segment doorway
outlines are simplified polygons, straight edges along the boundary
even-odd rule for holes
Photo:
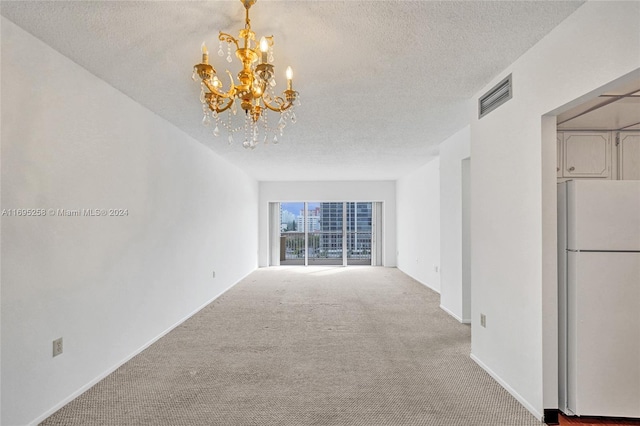
[[[568,355],[569,327],[567,314],[570,304],[564,282],[567,277],[567,261],[563,253],[566,247],[562,238],[558,238],[558,228],[562,223],[565,213],[558,216],[558,198],[557,183],[567,180],[637,180],[640,176],[640,167],[634,168],[640,157],[640,119],[638,115],[638,103],[640,92],[640,75],[637,70],[542,116],[542,146],[543,224],[543,314],[543,402],[545,409],[572,412],[569,401],[574,381],[569,378],[569,365],[572,361]],[[608,351],[615,352],[615,345],[610,345]]]
[[[466,158],[461,161],[461,196],[462,218],[462,239],[461,243],[462,253],[462,269],[461,273],[462,281],[462,316],[463,322],[471,322],[471,219],[471,158]]]

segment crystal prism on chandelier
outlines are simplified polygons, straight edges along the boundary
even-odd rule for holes
[[[227,70],[231,85],[225,92],[223,82],[218,78],[215,68],[209,64],[209,55],[206,45],[202,42],[202,63],[195,65],[192,78],[195,82],[199,76],[201,83],[200,99],[204,115],[202,122],[204,126],[213,127],[214,136],[220,136],[222,128],[227,131],[229,144],[234,143],[234,134],[242,131],[244,135],[243,147],[253,149],[260,143],[278,143],[288,122],[295,123],[296,119],[294,104],[299,105],[299,93],[292,88],[292,71],[290,66],[286,69],[287,87],[282,96],[276,96],[274,90],[276,83],[273,62],[273,36],[262,37],[257,44],[255,34],[250,27],[249,10],[256,0],[240,0],[245,8],[245,27],[239,31],[238,39],[220,31],[218,56],[225,57],[225,50],[222,43],[226,43],[226,59],[229,63],[234,62],[230,51],[235,44],[235,56],[242,62],[242,68],[238,75],[238,83],[234,82],[231,72]],[[274,124],[268,118],[268,110],[279,113]],[[237,119],[238,103],[244,112],[244,121]],[[226,111],[227,115],[223,118],[222,113]]]

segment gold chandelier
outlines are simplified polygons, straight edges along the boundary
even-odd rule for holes
[[[270,138],[273,143],[278,143],[278,135],[281,136],[288,121],[295,123],[294,103],[299,104],[299,95],[292,87],[292,71],[290,66],[286,69],[287,87],[282,96],[276,96],[273,91],[276,84],[273,68],[273,36],[262,37],[257,44],[255,34],[250,28],[249,9],[258,0],[240,0],[245,8],[245,27],[239,31],[238,39],[226,33],[219,32],[219,56],[224,57],[223,43],[227,43],[227,55],[226,59],[230,64],[233,60],[231,55],[232,45],[235,45],[235,54],[242,64],[242,68],[238,75],[238,83],[234,82],[231,72],[226,71],[231,81],[228,91],[223,89],[223,84],[216,74],[215,68],[209,64],[209,56],[206,44],[202,42],[202,63],[195,65],[192,78],[195,82],[199,76],[201,83],[200,100],[202,104],[204,116],[202,121],[205,126],[210,126],[215,123],[213,134],[219,136],[221,127],[227,130],[229,144],[234,143],[233,134],[244,130],[244,147],[254,149],[262,138],[263,144],[267,144]],[[267,110],[279,113],[280,118],[275,127],[269,122]],[[237,112],[237,103],[244,111],[244,122],[239,124],[233,117]],[[227,111],[226,119],[221,118],[221,113]]]

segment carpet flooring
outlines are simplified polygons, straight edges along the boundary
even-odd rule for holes
[[[281,267],[259,269],[215,301],[46,420],[42,425],[293,425],[334,425],[541,426],[539,422],[476,364],[470,358],[470,327],[457,322],[439,308],[439,295],[418,283],[396,269],[368,267]]]

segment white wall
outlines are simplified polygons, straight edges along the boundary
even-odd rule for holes
[[[475,100],[508,74],[513,72],[514,98],[478,121],[475,109],[471,115],[472,203],[472,316],[478,319],[481,313],[487,314],[487,327],[482,329],[476,321],[472,322],[472,356],[537,416],[541,416],[543,408],[557,408],[557,395],[553,406],[554,396],[545,394],[552,391],[553,354],[543,349],[543,318],[557,313],[551,297],[557,284],[555,278],[555,167],[555,137],[552,132],[542,133],[542,116],[640,67],[640,2],[596,2],[587,2],[476,95]]]
[[[397,214],[398,268],[408,275],[439,293],[441,288],[439,271],[440,265],[440,162],[440,158],[435,158],[420,168],[399,179],[396,184],[397,200]]]
[[[259,266],[264,267],[269,266],[269,220],[268,207],[270,202],[294,202],[298,201],[319,202],[342,202],[347,201],[360,202],[383,202],[383,230],[384,234],[383,251],[383,266],[390,267],[396,267],[396,203],[395,182],[391,181],[302,181],[298,182],[289,181],[285,182],[259,182]]]
[[[463,309],[462,238],[462,160],[470,156],[470,128],[467,126],[440,144],[440,216],[441,228],[440,232],[441,284],[441,307],[457,319],[464,322],[470,322],[470,311]]]
[[[22,425],[40,418],[115,367],[221,293],[257,267],[258,183],[185,134],[2,17],[2,209],[38,208],[51,209],[129,209],[126,217],[2,217],[2,329],[2,425]],[[52,358],[52,340],[64,337],[64,354]]]

